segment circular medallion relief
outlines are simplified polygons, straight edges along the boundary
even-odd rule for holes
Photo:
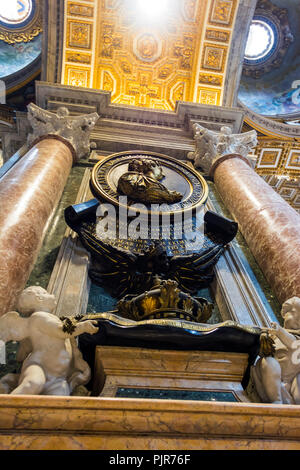
[[[162,50],[162,46],[161,41],[152,34],[148,33],[144,33],[134,39],[133,48],[134,53],[138,59],[144,62],[152,62],[158,58],[161,54]]]
[[[171,213],[169,214],[181,213],[188,210],[195,210],[206,202],[208,195],[208,187],[206,182],[202,176],[197,173],[194,169],[175,159],[167,156],[151,152],[135,151],[131,152],[123,152],[116,154],[110,156],[96,164],[92,171],[91,182],[91,188],[94,195],[101,200],[107,201],[118,207],[123,207],[128,210],[130,206],[134,201],[130,201],[130,196],[126,206],[119,202],[119,197],[122,195],[118,189],[119,182],[122,175],[128,174],[128,167],[132,160],[150,160],[154,159],[162,169],[163,177],[160,181],[163,184],[167,191],[180,193],[181,197],[176,201],[160,206],[159,213]],[[140,212],[151,213],[155,213],[157,208],[145,203],[145,211],[141,210]]]
[[[0,24],[1,24],[8,28],[19,28],[25,25],[30,22],[34,14],[35,4],[35,0],[0,0]]]

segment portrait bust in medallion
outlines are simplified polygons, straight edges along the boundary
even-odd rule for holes
[[[127,196],[132,199],[146,203],[172,203],[179,202],[183,197],[181,193],[176,191],[172,191],[168,189],[160,182],[165,176],[161,167],[157,161],[151,158],[146,158],[142,159],[133,159],[128,165],[128,171],[121,176],[118,182],[118,192]]]

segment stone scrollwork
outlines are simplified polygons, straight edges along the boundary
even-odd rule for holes
[[[257,134],[255,130],[240,134],[233,134],[231,128],[226,126],[222,127],[220,132],[215,132],[204,127],[197,123],[193,124],[194,138],[196,142],[196,151],[188,153],[188,158],[194,161],[195,168],[202,168],[205,174],[209,174],[213,165],[220,157],[231,154],[238,154],[244,157],[246,157],[257,144]]]
[[[56,114],[52,112],[42,109],[34,104],[32,103],[28,105],[28,119],[32,127],[33,131],[28,137],[28,144],[31,145],[39,138],[49,135],[54,135],[62,137],[71,144],[75,151],[77,160],[89,154],[90,150],[90,134],[92,130],[99,118],[99,114],[95,113],[74,117],[69,115],[69,110],[65,107],[58,108]]]

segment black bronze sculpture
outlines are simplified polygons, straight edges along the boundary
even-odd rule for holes
[[[93,367],[95,345],[117,345],[169,349],[191,349],[216,351],[247,352],[249,356],[249,366],[242,385],[247,386],[250,366],[259,353],[262,344],[262,355],[266,350],[260,328],[241,326],[231,321],[215,325],[204,324],[210,317],[213,305],[206,299],[196,296],[199,290],[210,285],[214,277],[213,269],[226,247],[235,238],[238,228],[236,223],[213,212],[202,210],[208,195],[208,188],[204,179],[188,166],[169,157],[138,151],[113,155],[98,163],[93,170],[90,183],[95,199],[66,208],[65,221],[78,235],[83,245],[91,254],[90,278],[96,284],[106,288],[118,301],[114,311],[84,316],[83,321],[91,317],[98,320],[99,333],[88,339],[84,334],[80,339],[80,347],[86,360]],[[112,237],[99,235],[96,225],[103,221],[103,213],[98,211],[102,204],[110,203],[118,215],[123,211],[129,211],[137,201],[144,219],[151,222],[154,213],[156,224],[156,237],[151,239],[152,231],[147,229],[140,238],[129,237],[125,239],[120,236],[121,223],[118,218],[116,234]],[[176,238],[176,223],[179,214],[184,216],[189,213],[189,229],[184,228],[182,238]],[[164,216],[169,216],[169,235],[165,237],[164,226]],[[197,243],[190,243],[188,230],[199,237]],[[202,223],[202,233],[198,229],[199,218]],[[119,196],[128,197],[124,202]]]

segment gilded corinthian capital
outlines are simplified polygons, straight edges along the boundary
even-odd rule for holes
[[[43,109],[32,103],[28,105],[28,119],[32,127],[33,131],[28,137],[28,144],[30,145],[37,139],[49,135],[53,135],[61,137],[68,141],[72,146],[76,155],[76,160],[78,160],[86,155],[90,152],[90,134],[100,116],[96,113],[93,113],[76,117],[70,116],[67,108],[63,107],[58,108],[57,113],[54,113]]]
[[[199,124],[195,123],[193,127],[194,133],[194,137],[196,144],[196,151],[188,153],[188,158],[194,161],[195,168],[202,168],[205,174],[209,174],[214,163],[220,158],[226,155],[237,154],[247,158],[250,152],[257,144],[257,134],[255,130],[240,134],[231,134],[231,127],[223,126],[220,132],[212,131],[204,127]]]

